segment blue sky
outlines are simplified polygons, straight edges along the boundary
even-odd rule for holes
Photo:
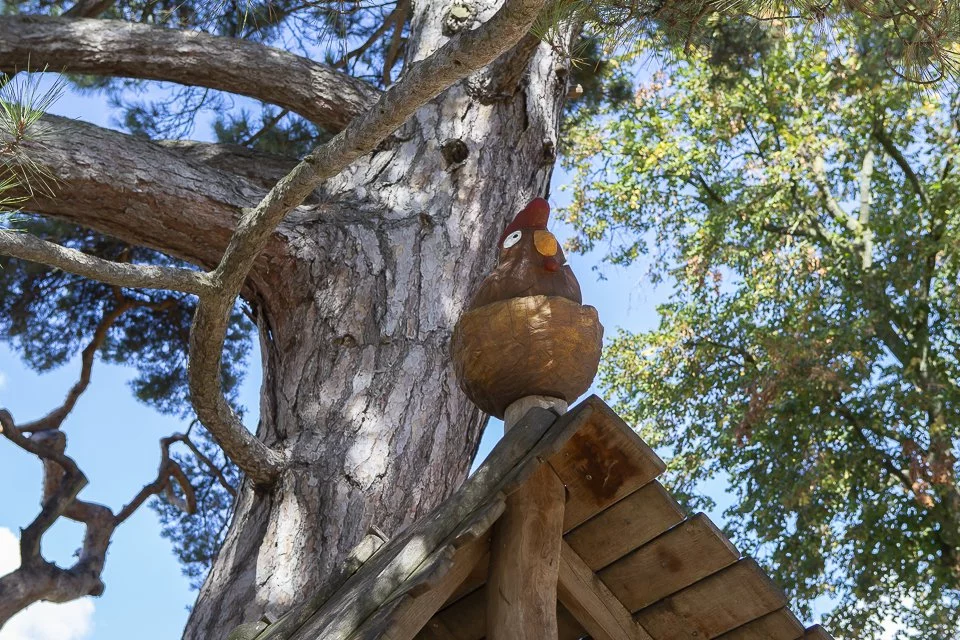
[[[139,640],[168,640],[179,636],[187,616],[187,609],[194,598],[167,541],[160,537],[158,521],[150,509],[143,508],[115,532],[103,577],[106,585],[105,596],[63,610],[47,604],[25,613],[22,622],[12,621],[0,634],[0,640],[126,640],[134,629]],[[126,385],[133,373],[125,368],[96,362],[91,385],[64,427],[69,439],[69,451],[91,480],[81,497],[119,509],[143,485],[154,478],[159,457],[159,439],[187,426],[135,402]],[[666,284],[655,289],[647,280],[643,263],[627,269],[603,266],[604,281],[591,269],[598,264],[598,255],[572,255],[567,257],[581,282],[585,303],[596,306],[609,337],[620,327],[635,331],[652,328],[656,323],[655,306],[670,294]],[[0,346],[0,402],[21,422],[40,416],[60,402],[80,371],[78,359],[48,374],[38,375],[23,366],[18,357],[5,346]],[[16,565],[12,537],[36,515],[39,507],[40,470],[36,458],[0,441],[0,484],[17,489],[6,493],[0,513],[0,574]],[[112,126],[112,111],[97,97],[67,94],[50,110],[56,114],[83,119],[104,126]],[[44,538],[45,557],[68,564],[82,534],[79,526],[61,521]],[[249,408],[248,421],[255,422],[260,376],[254,365],[241,388],[241,401]],[[499,421],[491,421],[480,447],[481,459],[503,433]],[[556,207],[568,201],[560,188],[569,178],[559,169],[555,176],[551,202]],[[49,628],[50,621],[70,621],[73,631]],[[570,233],[554,222],[552,226],[562,239]],[[715,498],[725,506],[722,486],[718,485]],[[195,138],[205,129],[202,121]],[[250,361],[256,365],[258,356],[254,353]]]

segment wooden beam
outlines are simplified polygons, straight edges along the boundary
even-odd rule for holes
[[[380,629],[370,629],[362,638],[382,638],[386,640],[410,640],[415,637],[441,607],[454,590],[466,577],[481,558],[488,553],[490,542],[488,536],[481,536],[454,550],[447,571],[436,577],[426,579],[418,585],[417,596],[410,592],[403,596],[403,600],[394,610],[391,616]]]
[[[554,640],[558,637],[557,614],[557,585],[563,529],[564,507],[566,491],[562,482],[548,464],[541,464],[523,486],[508,496],[504,513],[494,526],[490,556],[490,569],[487,587],[487,639],[492,640]],[[522,426],[504,422],[505,433]],[[558,401],[560,412],[565,408],[565,403]],[[508,407],[506,415],[517,414]]]
[[[411,525],[389,542],[351,578],[321,604],[309,603],[308,620],[300,628],[274,631],[272,626],[265,631],[260,640],[301,640],[321,637],[325,640],[344,640],[356,630],[357,624],[376,612],[429,556],[446,544],[445,540],[459,529],[472,513],[495,499],[497,493],[511,494],[538,468],[543,466],[541,460],[557,452],[572,434],[592,418],[593,413],[603,402],[591,396],[559,419],[552,411],[532,409],[521,421],[523,428],[515,429],[501,440],[477,471],[473,473],[459,490],[430,513]]]
[[[489,640],[552,640],[558,637],[556,613],[557,587],[563,527],[563,512],[565,493],[563,484],[548,465],[542,465],[528,480],[526,484],[507,498],[506,510],[494,527],[491,549],[490,571],[487,586],[487,636]]]
[[[595,409],[589,420],[568,439],[560,451],[549,457],[549,463],[567,487],[568,497],[565,512],[564,531],[568,532],[603,510],[629,495],[661,474],[666,466],[652,450],[616,413],[600,400],[592,397],[581,404],[589,403]]]
[[[814,625],[807,629],[803,637],[806,640],[834,640],[832,635],[825,630],[821,625]]]
[[[561,602],[583,626],[594,640],[653,640],[632,618],[630,613],[610,591],[577,553],[565,541],[562,546],[558,586],[558,596]]]

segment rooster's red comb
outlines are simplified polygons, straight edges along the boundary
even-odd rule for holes
[[[510,234],[519,229],[546,229],[551,207],[545,198],[536,198],[529,203],[525,208],[516,215],[513,221],[509,224],[500,237],[499,243],[502,244],[505,238]]]

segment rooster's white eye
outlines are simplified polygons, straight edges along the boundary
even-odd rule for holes
[[[505,238],[503,242],[503,249],[509,248],[513,246],[520,240],[522,236],[522,232],[518,230],[512,233]]]

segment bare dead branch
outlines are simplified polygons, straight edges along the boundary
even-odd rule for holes
[[[10,617],[38,600],[65,602],[87,595],[100,595],[104,587],[101,578],[108,546],[116,527],[136,511],[150,496],[166,491],[169,499],[189,513],[196,510],[196,500],[193,488],[183,470],[169,455],[169,445],[182,440],[179,434],[161,440],[161,459],[156,479],[138,492],[130,503],[116,515],[107,507],[79,500],[76,496],[88,481],[73,459],[65,454],[66,438],[62,431],[52,429],[25,436],[6,410],[0,409],[0,433],[19,447],[39,457],[44,466],[42,509],[37,517],[22,531],[20,541],[21,567],[0,578],[0,628]],[[67,569],[56,566],[41,557],[41,537],[60,516],[85,524],[83,545],[76,563]],[[179,487],[183,497],[177,496],[173,490],[174,483]]]
[[[193,488],[182,469],[170,456],[169,450],[172,443],[179,441],[179,437],[175,435],[161,439],[161,458],[155,480],[141,488],[129,503],[122,508],[115,518],[115,524],[119,525],[131,516],[149,497],[165,493],[170,501],[187,513],[191,514],[195,512],[196,506],[196,500]],[[171,481],[176,482],[184,496],[182,501],[172,490]]]
[[[403,30],[409,17],[411,9],[411,4],[410,0],[399,0],[394,11],[389,18],[388,22],[393,25],[393,31],[390,40],[389,46],[384,56],[382,71],[382,82],[385,87],[390,85],[392,81],[392,70],[397,61],[403,40]]]
[[[107,547],[114,528],[111,513],[106,507],[85,503],[75,498],[88,481],[74,461],[64,454],[62,433],[54,432],[59,438],[49,438],[47,432],[28,438],[19,431],[9,413],[0,408],[0,426],[5,437],[25,450],[39,456],[45,468],[43,505],[40,513],[29,526],[22,530],[20,541],[21,567],[0,578],[0,626],[20,610],[41,599],[57,602],[65,602],[86,595],[99,595],[103,588],[100,578]],[[69,569],[63,569],[44,560],[40,554],[41,537],[61,515],[86,523],[86,529],[82,550],[77,562]]]
[[[21,563],[28,566],[42,562],[40,555],[40,544],[42,536],[64,512],[87,483],[87,479],[72,459],[46,443],[28,438],[17,429],[11,416],[7,411],[0,409],[0,426],[5,437],[19,447],[36,455],[42,459],[55,462],[63,471],[64,475],[56,490],[44,499],[40,514],[21,532],[20,543]]]
[[[134,306],[132,303],[124,301],[109,311],[105,313],[98,324],[90,341],[81,353],[81,371],[79,379],[70,389],[64,402],[45,416],[37,420],[21,425],[20,432],[27,433],[52,429],[59,429],[65,419],[74,408],[79,398],[89,385],[94,359],[96,352],[102,345],[110,328],[123,313]]]
[[[100,258],[44,240],[25,232],[0,229],[0,254],[58,268],[64,271],[116,286],[135,288],[170,290],[199,295],[211,285],[206,274],[188,269],[114,262]]]
[[[122,21],[31,16],[0,16],[0,71],[11,72],[27,68],[28,61],[32,68],[64,69],[69,72],[157,80],[221,90],[250,97],[289,109],[329,131],[339,131],[377,99],[379,91],[370,85],[330,67],[291,53],[254,42]]]
[[[390,27],[393,22],[394,16],[398,9],[396,6],[393,11],[389,14],[373,32],[366,41],[354,49],[343,55],[333,66],[339,69],[347,68],[350,60],[360,57],[376,43],[386,32]]]
[[[218,289],[217,294],[201,296],[191,331],[189,380],[192,401],[198,416],[229,457],[257,484],[269,484],[278,476],[285,463],[283,456],[247,431],[226,400],[221,388],[220,371],[222,352],[230,311],[251,267],[276,227],[291,210],[296,207],[324,180],[337,174],[355,160],[371,151],[422,105],[456,82],[491,62],[519,41],[527,32],[543,5],[543,0],[508,0],[492,18],[475,30],[461,33],[425,59],[412,66],[402,79],[385,92],[373,107],[354,120],[332,140],[314,150],[271,190],[255,208],[245,212],[218,266],[211,274]]]

